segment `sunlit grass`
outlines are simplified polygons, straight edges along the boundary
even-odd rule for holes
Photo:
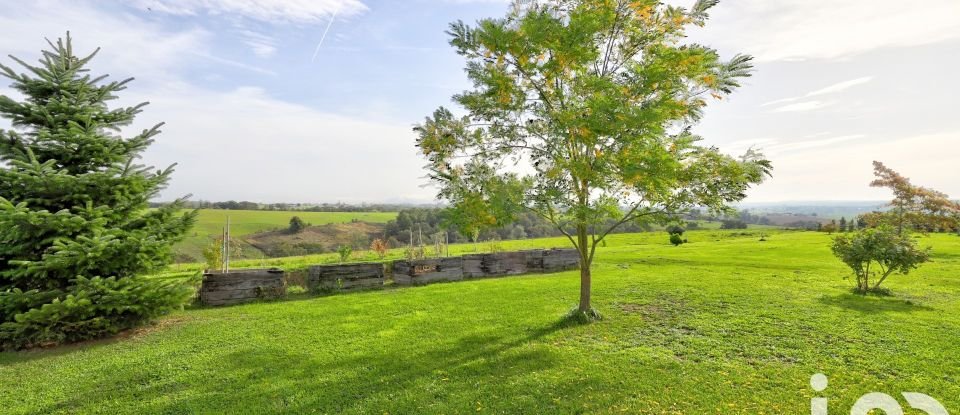
[[[960,237],[936,234],[920,241],[934,247],[933,261],[907,276],[890,277],[891,298],[853,296],[847,269],[829,254],[829,236],[810,232],[767,232],[767,242],[759,242],[759,231],[707,231],[688,233],[689,244],[671,247],[664,232],[615,236],[596,254],[594,304],[605,319],[588,325],[571,324],[562,318],[577,302],[578,272],[468,281],[322,297],[299,296],[290,300],[221,308],[188,309],[164,318],[155,326],[118,339],[56,349],[0,354],[0,400],[3,413],[518,413],[808,414],[812,396],[829,397],[830,413],[848,413],[855,399],[868,392],[922,392],[937,398],[952,412],[960,410]],[[502,242],[503,249],[565,245],[561,239]],[[809,377],[818,372],[829,376],[829,387],[820,394],[809,388]],[[320,258],[286,259],[285,267]]]

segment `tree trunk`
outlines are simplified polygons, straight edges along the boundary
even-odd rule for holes
[[[590,265],[585,263],[581,263],[580,270],[581,277],[580,298],[578,311],[582,313],[590,313],[592,308],[591,305],[591,274]]]
[[[590,249],[588,245],[588,240],[587,229],[585,225],[577,225],[577,231],[578,245],[580,257],[581,284],[580,291],[580,299],[578,311],[582,313],[589,313],[592,311],[591,302],[591,272]]]

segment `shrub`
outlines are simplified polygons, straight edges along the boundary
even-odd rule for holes
[[[728,219],[722,221],[721,225],[721,229],[746,229],[747,225],[744,221],[736,219]]]
[[[929,260],[929,248],[925,250],[919,249],[915,241],[907,235],[899,235],[895,229],[887,226],[862,230],[851,234],[841,235],[835,238],[832,247],[833,254],[853,270],[856,277],[857,286],[856,290],[862,293],[878,290],[887,277],[894,273],[907,274],[910,270],[915,269],[921,264]],[[879,278],[871,287],[870,282],[873,278]]]
[[[299,233],[303,231],[309,225],[298,216],[294,216],[290,219],[288,231],[293,234]]]
[[[684,243],[685,242],[679,234],[674,233],[670,235],[670,241],[674,246],[678,246]]]
[[[339,257],[341,263],[347,261],[350,257],[354,249],[349,245],[341,245],[337,250]]]
[[[684,228],[678,225],[671,225],[666,228],[667,233],[672,235],[674,234],[681,235],[685,232]]]
[[[370,249],[375,252],[379,259],[383,260],[385,258],[388,249],[387,244],[383,239],[378,238],[373,240],[371,244]]]
[[[206,270],[212,271],[219,270],[223,267],[224,258],[223,253],[224,249],[223,244],[225,239],[221,236],[213,239],[202,251],[202,255],[204,259]],[[229,246],[230,258],[241,258],[243,252],[242,251],[241,245],[238,240],[232,238]]]
[[[830,223],[825,224],[819,229],[823,232],[830,234],[837,232],[838,228],[837,224],[834,221]]]

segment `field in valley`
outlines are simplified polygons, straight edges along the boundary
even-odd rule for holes
[[[521,276],[319,297],[300,295],[287,300],[221,308],[191,308],[163,318],[155,325],[115,339],[52,349],[0,354],[0,397],[4,413],[455,413],[557,413],[748,414],[809,413],[811,397],[829,397],[830,413],[848,413],[856,398],[873,390],[899,397],[903,391],[923,392],[936,398],[952,411],[960,410],[960,240],[956,235],[934,235],[920,240],[934,247],[933,262],[906,276],[892,276],[887,284],[892,297],[854,296],[848,270],[828,252],[829,236],[811,232],[773,232],[761,243],[757,231],[688,231],[689,245],[669,246],[664,232],[616,235],[597,254],[593,299],[604,320],[584,326],[563,319],[578,299],[578,272]],[[502,248],[567,246],[562,238],[503,242]],[[808,385],[814,373],[827,374],[830,387],[817,394]],[[270,260],[291,268],[322,258]]]
[[[231,223],[231,237],[241,238],[255,233],[288,228],[291,217],[296,216],[313,225],[321,225],[339,223],[348,223],[355,220],[373,223],[383,223],[396,218],[397,212],[322,212],[276,211],[223,210],[213,209],[201,209],[196,224],[185,240],[175,245],[174,250],[181,262],[194,262],[202,260],[201,251],[217,237],[220,236],[229,216]],[[243,245],[244,257],[251,258],[259,258],[264,255],[249,245]]]

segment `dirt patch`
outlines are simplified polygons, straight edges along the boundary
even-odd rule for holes
[[[340,246],[345,245],[351,246],[356,250],[368,248],[372,239],[379,237],[384,233],[384,225],[358,221],[357,222],[329,224],[318,226],[310,226],[297,233],[292,233],[287,230],[270,231],[258,233],[244,237],[245,241],[270,257],[275,257],[305,255],[333,252]]]
[[[648,303],[641,304],[637,303],[622,303],[617,306],[626,314],[637,314],[649,320],[660,321],[674,319],[684,312],[689,311],[689,307],[683,299],[662,294],[657,296],[654,300]]]

